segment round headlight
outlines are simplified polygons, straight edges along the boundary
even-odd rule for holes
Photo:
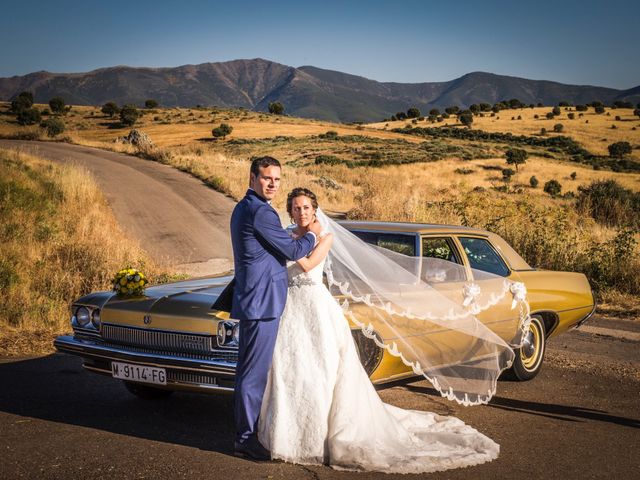
[[[81,307],[77,310],[76,314],[76,318],[79,325],[79,326],[84,328],[88,326],[89,322],[91,321],[91,317],[89,309],[86,307]]]
[[[91,322],[95,329],[98,330],[100,329],[100,321],[101,323],[100,316],[100,310],[101,309],[97,308],[92,311],[91,318]]]
[[[235,323],[232,329],[232,340],[234,344],[238,345],[239,343],[239,333],[240,325],[238,321],[237,323]]]

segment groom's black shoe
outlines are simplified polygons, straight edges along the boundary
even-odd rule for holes
[[[271,455],[269,451],[256,440],[249,440],[243,444],[235,441],[234,448],[234,455],[238,457],[245,458],[249,458],[254,460],[263,461],[271,461]]]

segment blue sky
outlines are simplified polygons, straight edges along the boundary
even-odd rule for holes
[[[22,75],[33,71],[80,72],[117,65],[164,67],[259,57],[292,66],[310,65],[364,76],[379,81],[414,82],[450,80],[473,71],[484,71],[533,79],[547,79],[564,83],[597,85],[624,89],[640,85],[640,43],[639,36],[640,2],[615,0],[601,1],[548,0],[528,1],[365,1],[280,2],[276,1],[120,1],[74,0],[42,1],[23,0],[2,3],[0,37],[0,76]]]

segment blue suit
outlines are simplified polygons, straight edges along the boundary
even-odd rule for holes
[[[239,351],[236,373],[235,400],[236,442],[243,443],[255,439],[257,423],[278,329],[280,317],[286,302],[288,283],[286,265],[286,260],[297,260],[309,254],[315,244],[315,235],[308,234],[296,240],[292,239],[282,227],[277,212],[254,191],[249,189],[244,197],[235,207],[231,217],[231,236],[234,256],[235,278],[236,282],[233,294],[231,318],[240,320]]]

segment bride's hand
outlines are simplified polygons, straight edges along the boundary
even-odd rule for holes
[[[308,231],[314,233],[318,238],[322,230],[322,227],[320,223],[316,219],[307,226]]]

